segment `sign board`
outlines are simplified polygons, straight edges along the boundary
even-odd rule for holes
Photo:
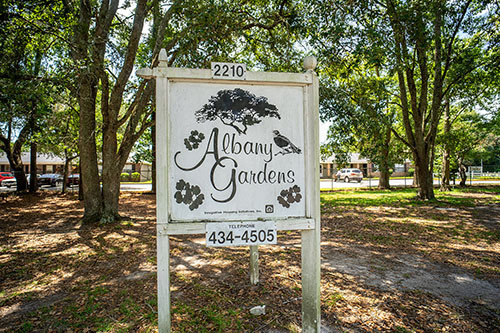
[[[170,258],[169,235],[184,234],[205,234],[208,246],[251,245],[253,259],[258,258],[255,244],[276,244],[277,230],[301,230],[302,278],[302,332],[319,332],[321,315],[320,302],[320,223],[319,200],[319,108],[318,79],[314,72],[316,60],[308,56],[304,61],[307,73],[269,73],[249,72],[240,64],[213,63],[210,70],[167,68],[167,53],[163,49],[159,55],[159,67],[138,70],[137,75],[146,79],[156,79],[157,238],[158,320],[159,332],[170,332]]]
[[[295,86],[262,85],[238,83],[174,82],[169,85],[169,112],[171,128],[167,141],[170,145],[169,168],[170,220],[178,222],[218,221],[236,221],[298,217],[305,217],[305,202],[304,198],[305,180],[303,111],[304,107],[303,88]]]

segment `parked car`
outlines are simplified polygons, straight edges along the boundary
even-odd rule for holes
[[[72,186],[79,185],[79,174],[73,174],[69,176],[68,177],[67,182],[67,186]]]
[[[26,177],[28,185],[29,187],[30,182],[30,178],[31,174],[27,174]],[[36,175],[37,181],[37,186],[41,186],[40,185],[39,179],[41,175],[39,174]]]
[[[6,179],[10,179],[14,178],[13,174],[9,172],[0,172],[0,183],[4,180]]]
[[[45,185],[54,186],[59,186],[63,183],[63,179],[62,175],[58,174],[42,174],[38,179],[38,185],[41,186]]]
[[[1,186],[9,188],[16,186],[17,186],[17,182],[15,178],[7,178],[9,179],[5,179],[0,182],[1,184]]]
[[[336,175],[336,181],[338,181],[342,180],[345,182],[350,182],[351,180],[355,180],[359,182],[363,181],[363,175],[360,169],[352,168],[345,168],[340,170],[339,170]]]

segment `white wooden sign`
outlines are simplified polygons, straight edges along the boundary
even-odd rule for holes
[[[305,217],[305,202],[304,198],[305,180],[303,115],[304,103],[302,87],[294,86],[223,84],[209,84],[202,82],[179,82],[170,83],[169,102],[171,129],[166,143],[170,143],[169,168],[170,220],[180,222],[257,220],[296,217]]]
[[[319,125],[318,80],[314,72],[317,60],[308,56],[304,61],[307,73],[271,73],[249,72],[238,64],[225,64],[234,65],[234,75],[225,76],[220,70],[225,70],[224,63],[212,63],[212,69],[203,70],[167,68],[167,53],[163,49],[160,53],[158,67],[138,70],[137,75],[146,79],[156,78],[157,244],[158,288],[158,326],[161,333],[170,332],[170,314],[169,235],[184,234],[205,234],[208,246],[251,245],[251,277],[253,281],[259,280],[255,268],[258,255],[256,244],[275,244],[279,230],[300,230],[302,261],[302,332],[320,332],[320,222],[319,199]]]

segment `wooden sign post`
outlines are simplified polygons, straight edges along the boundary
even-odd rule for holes
[[[158,323],[160,332],[170,332],[169,235],[188,234],[205,234],[207,246],[251,246],[251,282],[258,282],[258,245],[277,244],[277,230],[301,230],[302,248],[302,304],[303,332],[320,332],[320,224],[318,80],[314,70],[317,61],[312,56],[303,60],[307,73],[281,73],[247,72],[244,64],[212,63],[212,69],[192,69],[168,68],[166,51],[161,50],[158,68],[137,70],[138,76],[148,79],[156,79],[157,246],[158,292]]]

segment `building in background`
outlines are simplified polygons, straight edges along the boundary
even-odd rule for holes
[[[52,173],[63,174],[65,160],[61,158],[51,154],[38,153],[37,156],[37,174],[47,174]],[[146,162],[136,163],[132,161],[128,161],[124,167],[123,172],[131,174],[137,171],[140,175],[140,181],[144,181],[151,180],[152,176],[152,165]],[[0,172],[11,171],[10,165],[5,153],[0,153]],[[26,175],[30,173],[30,152],[22,152],[22,160]],[[78,173],[77,163],[70,164],[70,174]],[[103,167],[99,164],[99,173]]]
[[[332,178],[340,168],[356,168],[361,170],[363,174],[363,177],[379,177],[380,174],[376,165],[372,163],[367,159],[361,157],[359,153],[352,153],[348,164],[339,167],[335,161],[335,156],[332,156],[326,159],[320,159],[320,178]],[[411,161],[407,161],[403,164],[396,164],[394,167],[394,172],[390,175],[396,177],[401,176],[408,176],[409,171],[411,168]]]
[[[37,174],[60,173],[62,174],[64,166],[64,161],[62,158],[49,154],[43,154],[39,153],[41,154],[37,154]],[[11,171],[9,162],[5,153],[0,153],[0,171]],[[23,152],[21,156],[24,168],[25,173],[28,174],[30,173],[30,152]]]

